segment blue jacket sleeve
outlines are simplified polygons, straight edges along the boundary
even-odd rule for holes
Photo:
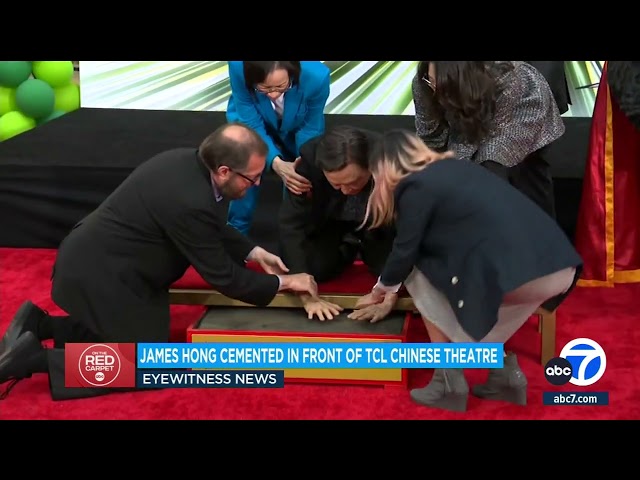
[[[330,70],[323,63],[317,73],[321,73],[317,79],[316,87],[307,99],[308,107],[303,126],[299,130],[296,134],[296,147],[299,152],[301,146],[311,139],[323,134],[325,129],[325,119],[324,112],[330,93]]]

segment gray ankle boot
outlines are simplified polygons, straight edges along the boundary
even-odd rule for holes
[[[474,386],[472,390],[473,395],[480,398],[492,400],[500,400],[519,405],[527,405],[527,379],[520,368],[515,354],[510,353],[504,359],[504,367],[501,369],[491,369],[486,383]]]
[[[464,373],[462,369],[435,369],[431,382],[423,388],[415,389],[411,390],[410,395],[413,400],[422,405],[454,411],[466,411],[469,389]]]

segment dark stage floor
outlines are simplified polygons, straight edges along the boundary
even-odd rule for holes
[[[0,144],[0,247],[56,248],[71,227],[94,208],[139,164],[160,151],[181,146],[197,146],[204,137],[225,121],[224,112],[159,111],[112,109],[81,109]],[[554,149],[553,160],[559,221],[569,236],[573,236],[581,189],[581,183],[586,155],[590,119],[568,118],[565,138]],[[281,198],[281,184],[275,173],[265,177],[252,236],[263,245],[274,248],[277,235],[274,212]],[[412,116],[350,115],[327,115],[327,125],[350,124],[380,131],[391,128],[414,128]]]

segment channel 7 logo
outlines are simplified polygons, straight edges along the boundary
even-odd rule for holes
[[[546,363],[544,372],[548,383],[558,386],[564,385],[567,383],[577,386],[589,386],[594,384],[602,378],[606,369],[606,355],[602,347],[596,342],[587,338],[578,338],[571,341],[564,346],[559,357],[553,358]]]

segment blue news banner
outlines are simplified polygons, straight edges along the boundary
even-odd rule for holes
[[[323,343],[149,343],[137,344],[136,367],[136,385],[140,388],[282,388],[284,384],[284,369],[344,369],[487,368],[503,368],[503,344],[495,343],[476,344],[398,343],[361,342],[355,343]]]

